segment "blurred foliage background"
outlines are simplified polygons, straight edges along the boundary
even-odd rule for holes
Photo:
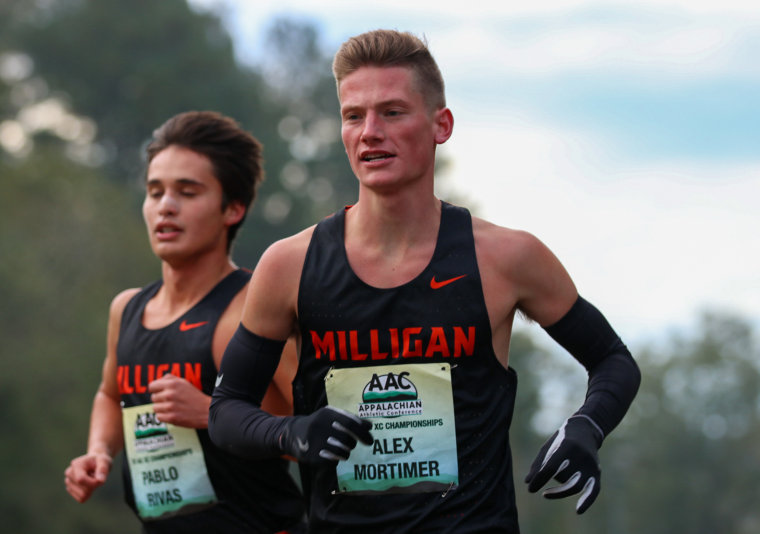
[[[337,101],[328,58],[320,51],[318,30],[303,21],[273,19],[266,40],[268,65],[255,68],[237,62],[233,42],[216,13],[193,11],[184,0],[35,0],[0,0],[0,407],[0,513],[6,533],[138,533],[139,525],[122,502],[118,465],[108,482],[85,506],[74,502],[63,489],[63,471],[70,459],[85,451],[90,403],[102,369],[108,303],[121,288],[142,286],[160,275],[159,265],[149,250],[140,213],[144,164],[141,150],[152,130],[177,111],[211,109],[233,116],[264,143],[267,178],[233,252],[237,263],[251,268],[268,243],[300,230],[356,198],[356,186],[340,142]],[[521,379],[512,434],[521,522],[524,533],[760,533],[757,491],[760,466],[760,351],[756,332],[745,318],[706,311],[698,315],[693,329],[632,346],[644,376],[640,394],[623,424],[602,448],[603,490],[598,502],[581,518],[573,514],[574,501],[550,502],[527,493],[521,481],[541,443],[566,414],[582,403],[586,377],[572,358],[544,349],[540,329],[522,328],[514,338],[511,361]]]

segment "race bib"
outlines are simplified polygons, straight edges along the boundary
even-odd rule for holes
[[[202,449],[195,429],[177,426],[159,421],[151,404],[126,408],[122,410],[126,454],[137,510],[141,518],[146,520],[161,519],[176,515],[194,512],[213,505],[218,501],[209,479]]]
[[[338,491],[358,493],[417,493],[447,490],[458,485],[458,465],[450,366],[446,363],[429,363],[342,369],[332,369],[326,374],[325,382],[328,404],[346,410],[371,421],[374,443],[369,446],[359,443],[348,459],[337,464]]]

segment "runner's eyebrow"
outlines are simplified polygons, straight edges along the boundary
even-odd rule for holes
[[[197,186],[201,187],[205,185],[197,180],[190,178],[179,178],[173,182],[181,186]],[[146,180],[146,186],[161,186],[165,183],[159,178],[154,178]]]
[[[376,103],[371,106],[366,106],[359,104],[346,104],[341,110],[341,114],[345,115],[348,112],[354,112],[358,110],[362,110],[367,108],[376,109],[380,108],[397,107],[406,107],[409,105],[408,101],[401,99],[395,99],[395,98]]]

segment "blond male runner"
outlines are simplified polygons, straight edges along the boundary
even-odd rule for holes
[[[216,443],[239,454],[260,458],[285,452],[300,459],[311,532],[518,533],[508,432],[514,406],[516,374],[508,365],[512,321],[518,310],[542,326],[590,372],[586,401],[542,448],[526,480],[535,492],[553,477],[560,483],[543,494],[552,499],[580,493],[576,511],[583,514],[599,493],[601,476],[596,453],[603,440],[622,418],[638,389],[640,375],[632,356],[598,310],[579,296],[569,275],[549,249],[529,233],[499,227],[434,197],[435,149],[453,134],[453,113],[446,107],[442,77],[425,44],[411,34],[381,30],[353,37],[342,45],[333,62],[340,103],[343,143],[360,188],[356,204],[291,237],[273,244],[260,259],[249,288],[242,323],[225,353],[210,412],[210,433]],[[299,366],[294,386],[295,417],[274,417],[256,402],[277,365],[283,342],[294,333],[300,340]]]

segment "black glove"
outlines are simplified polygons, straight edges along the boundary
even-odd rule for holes
[[[575,512],[582,514],[590,507],[600,492],[600,479],[601,473],[597,452],[603,440],[602,432],[591,419],[583,415],[568,418],[562,426],[542,447],[525,480],[531,493],[536,492],[552,478],[556,479],[562,485],[546,489],[542,495],[549,499],[556,499],[580,493]]]
[[[284,452],[291,455],[300,461],[309,463],[328,462],[336,463],[341,460],[346,460],[358,441],[368,445],[374,443],[370,431],[372,425],[370,421],[358,417],[344,410],[330,406],[326,406],[307,416],[295,416],[288,419],[280,438],[280,445]]]

